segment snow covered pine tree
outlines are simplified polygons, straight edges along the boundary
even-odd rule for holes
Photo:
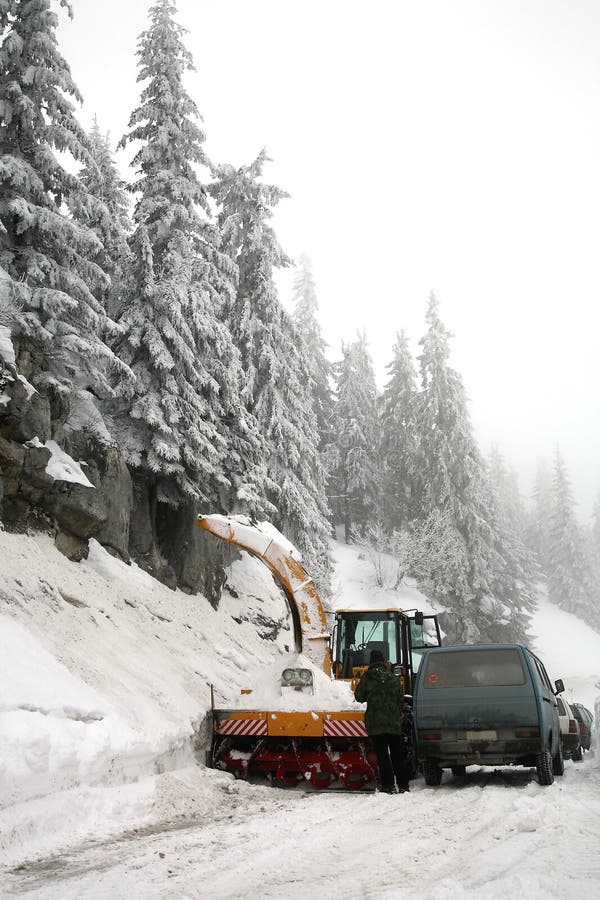
[[[319,455],[319,437],[311,390],[310,367],[302,352],[304,344],[278,299],[273,278],[274,267],[289,265],[270,223],[271,209],[286,193],[262,181],[262,168],[268,157],[263,150],[250,165],[235,169],[231,166],[221,166],[212,192],[222,207],[219,221],[231,255],[239,268],[239,284],[228,318],[235,341],[240,350],[245,378],[244,402],[256,419],[265,443],[268,470],[267,497],[275,508],[274,523],[301,551],[305,565],[325,595],[329,589],[330,570],[329,551],[330,530],[324,484],[324,474]]]
[[[131,373],[102,339],[110,327],[100,297],[92,292],[107,289],[110,280],[96,260],[103,248],[95,232],[76,217],[83,207],[101,214],[105,213],[76,176],[68,173],[56,155],[64,152],[80,163],[92,163],[87,137],[75,117],[70,97],[81,100],[67,64],[59,52],[56,39],[57,15],[51,10],[51,0],[25,3],[0,0],[0,19],[3,37],[0,52],[0,117],[1,121],[0,200],[0,263],[16,282],[23,282],[30,288],[13,330],[18,360],[26,354],[36,358],[29,374],[36,388],[57,398],[57,405],[68,409],[78,402],[89,405],[94,397],[111,397],[114,380],[130,381]]]
[[[392,361],[388,366],[389,378],[380,401],[380,457],[382,462],[381,477],[382,484],[381,497],[381,514],[384,525],[389,532],[402,530],[413,519],[418,481],[416,474],[416,428],[415,421],[416,379],[414,366],[408,345],[408,340],[403,331],[396,337]]]
[[[332,366],[325,354],[326,343],[323,338],[318,318],[318,304],[314,279],[307,254],[302,253],[293,284],[293,295],[294,309],[293,318],[296,329],[305,346],[304,354],[305,367],[310,378],[309,389],[312,395],[319,437],[319,450],[331,442],[333,437],[333,411],[334,401],[331,386]]]
[[[175,506],[187,500],[228,511],[241,507],[252,514],[263,510],[264,467],[260,458],[261,447],[255,424],[240,402],[242,375],[239,356],[223,317],[234,293],[238,270],[227,254],[219,251],[220,236],[212,220],[207,188],[198,178],[195,165],[209,170],[211,165],[203,149],[205,135],[196,122],[200,115],[182,83],[184,73],[193,67],[191,56],[182,43],[183,29],[175,22],[174,0],[159,0],[150,10],[150,26],[139,38],[139,81],[145,82],[139,107],[131,115],[128,133],[120,143],[140,142],[132,164],[140,174],[132,189],[137,193],[131,246],[133,263],[126,279],[119,349],[137,376],[134,386],[125,386],[114,412],[127,461],[137,472],[136,487],[140,504],[147,502],[152,521],[158,501]]]
[[[367,346],[366,335],[362,334],[351,344],[342,346],[343,359],[334,367],[337,382],[335,393],[336,399],[334,425],[336,440],[331,449],[332,456],[330,490],[336,521],[343,523],[346,542],[350,541],[352,530],[362,531],[377,520],[379,497],[379,467],[378,463],[379,435],[379,423],[377,405],[377,392],[372,362]]]
[[[421,505],[419,521],[426,534],[437,535],[446,552],[430,555],[438,564],[437,569],[422,579],[428,583],[430,594],[448,607],[458,624],[454,635],[455,640],[525,640],[529,611],[533,606],[533,581],[527,555],[518,538],[499,518],[487,472],[473,434],[468,414],[464,389],[460,376],[449,364],[449,333],[440,319],[438,300],[431,292],[426,317],[428,329],[421,341],[422,351],[420,358],[422,385],[417,404],[419,497]],[[422,566],[428,566],[426,556]],[[456,566],[457,555],[462,559]]]

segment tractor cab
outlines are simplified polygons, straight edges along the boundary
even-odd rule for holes
[[[418,670],[421,657],[426,648],[441,646],[440,629],[435,615],[426,615],[416,610],[403,611],[396,609],[381,610],[336,610],[331,646],[334,678],[352,681],[353,687],[369,665],[372,650],[379,650],[402,681],[405,693],[411,693],[414,673]]]

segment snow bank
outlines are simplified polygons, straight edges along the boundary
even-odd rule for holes
[[[568,701],[581,702],[593,712],[596,698],[600,693],[600,634],[575,616],[556,607],[543,594],[539,596],[537,609],[532,618],[531,631],[534,638],[533,650],[539,654],[545,665],[552,680],[562,678],[566,687],[565,695]]]
[[[219,610],[214,610],[203,596],[192,596],[164,587],[138,568],[115,559],[92,540],[88,562],[79,564],[68,561],[46,536],[29,537],[0,533],[0,554],[3,559],[0,608],[0,809],[82,784],[119,784],[193,761],[195,739],[210,704],[210,683],[230,703],[260,668],[283,655],[290,639],[283,598],[265,567],[249,558],[235,564]],[[264,623],[277,608],[285,628],[276,641],[261,636],[251,618]],[[257,596],[245,594],[245,581],[249,582]]]
[[[207,738],[205,715],[210,706],[211,683],[220,705],[278,710],[290,708],[290,697],[281,693],[280,678],[283,667],[308,667],[313,673],[315,693],[291,692],[294,708],[307,710],[357,708],[347,684],[331,683],[306,657],[292,652],[293,639],[284,598],[265,565],[245,554],[230,567],[219,610],[214,610],[205,598],[167,589],[137,567],[113,558],[93,540],[87,562],[70,563],[47,536],[0,535],[0,858],[15,863],[35,853],[48,853],[87,837],[100,837],[176,815],[213,815],[224,792],[261,790],[232,784],[231,777],[196,766],[197,750]],[[600,636],[575,618],[543,602],[533,619],[536,647],[554,677],[562,677],[573,697],[593,710],[599,682]],[[373,570],[354,548],[335,544],[338,588],[335,606],[432,608],[411,583],[396,592],[374,586]],[[600,757],[586,758],[586,770],[593,773]],[[441,815],[448,799],[442,790],[438,806]],[[594,740],[598,748],[600,717],[597,712]],[[241,695],[241,688],[252,688],[254,693]]]
[[[91,771],[95,762],[106,755],[129,754],[140,744],[134,733],[120,721],[99,694],[74,676],[23,627],[6,616],[0,616],[0,772],[0,808],[18,800],[24,794],[31,796],[44,790],[49,781],[55,789],[77,781]]]
[[[361,548],[335,541],[332,548],[332,557],[335,564],[335,573],[332,606],[337,609],[397,609],[410,610],[417,609],[428,615],[441,610],[419,591],[414,580],[406,577],[397,589],[385,586],[377,585],[373,566],[364,553]],[[397,578],[399,566],[397,561],[388,554],[382,554],[386,561],[385,567],[389,581],[393,583]]]

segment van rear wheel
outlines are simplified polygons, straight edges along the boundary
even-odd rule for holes
[[[423,766],[423,772],[425,781],[428,786],[439,786],[442,779],[442,770],[434,759],[425,759]]]
[[[554,781],[553,761],[549,750],[542,750],[536,757],[536,767],[539,783],[544,786],[551,785]]]

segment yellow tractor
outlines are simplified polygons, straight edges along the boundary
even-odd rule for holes
[[[281,674],[281,689],[286,692],[286,709],[246,708],[212,708],[213,738],[208,762],[214,767],[229,771],[241,778],[260,773],[275,781],[293,785],[307,780],[316,788],[326,788],[338,781],[349,789],[360,789],[377,776],[376,760],[364,726],[364,710],[356,707],[350,690],[340,691],[339,708],[319,708],[318,696],[309,708],[298,702],[298,692],[313,688],[313,673],[309,667],[286,667]],[[371,650],[380,650],[402,682],[405,694],[410,694],[421,654],[427,647],[441,645],[440,631],[436,617],[413,610],[337,610],[331,633],[320,596],[312,580],[285,539],[243,517],[200,515],[195,522],[198,526],[218,538],[243,549],[266,564],[285,594],[291,615],[296,653],[304,655],[315,668],[333,682],[347,682],[351,689],[368,666]],[[250,684],[243,692],[246,702],[253,689]]]

